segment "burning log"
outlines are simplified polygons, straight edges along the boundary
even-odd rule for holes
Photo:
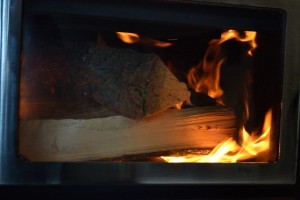
[[[142,53],[129,49],[118,49],[90,44],[80,45],[70,45],[62,51],[56,52],[57,48],[43,50],[45,51],[52,51],[47,53],[40,58],[27,58],[31,63],[25,61],[22,67],[21,88],[21,100],[20,109],[22,118],[66,118],[64,116],[80,118],[79,114],[73,112],[77,109],[76,105],[82,108],[83,106],[110,110],[119,115],[122,115],[134,119],[142,118],[164,110],[178,103],[189,99],[190,94],[185,83],[179,82],[157,55],[148,53]],[[51,105],[55,105],[56,110],[61,110],[62,114],[54,113],[48,115],[43,111],[47,105],[39,106],[39,102],[44,102],[45,98]],[[96,117],[104,117],[108,115],[102,115],[100,111]],[[70,110],[74,115],[70,114],[65,110]],[[29,105],[32,101],[36,105]],[[85,113],[83,118],[87,118]]]
[[[234,135],[237,130],[233,111],[224,107],[197,107],[180,110],[168,110],[157,115],[145,118],[141,120],[134,120],[121,116],[113,116],[104,118],[84,120],[65,119],[63,120],[21,120],[19,128],[19,154],[25,158],[34,161],[73,161],[94,160],[154,152],[195,148],[211,149],[223,141]]]

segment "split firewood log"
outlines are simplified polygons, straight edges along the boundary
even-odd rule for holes
[[[108,47],[90,46],[88,50],[89,53],[85,54],[82,64],[88,70],[84,70],[85,76],[80,75],[85,79],[78,81],[85,84],[83,84],[84,91],[87,87],[92,87],[92,96],[95,101],[118,114],[132,118],[141,118],[148,115],[162,111],[178,103],[189,99],[190,94],[185,83],[179,82],[169,70],[158,56],[154,54],[139,53],[130,49],[116,49]]]
[[[135,119],[141,118],[164,110],[178,103],[189,99],[190,94],[185,83],[179,82],[176,78],[168,69],[159,57],[153,53],[143,53],[128,49],[119,49],[87,43],[81,44],[68,44],[63,47],[37,47],[33,50],[23,52],[25,58],[22,64],[21,77],[21,93],[20,116],[24,118],[39,118],[38,113],[42,114],[42,118],[74,118],[80,118],[80,113],[76,113],[78,105],[80,112],[92,109],[82,109],[83,107],[96,108],[100,107],[109,110],[113,111],[113,113]],[[49,117],[44,111],[47,106],[47,101],[52,105],[56,105],[60,108],[54,109],[62,112],[62,114],[49,112]],[[107,113],[103,116],[101,116],[101,112],[95,113],[90,117],[107,117]],[[72,115],[68,114],[66,110],[72,111]],[[89,118],[85,112],[83,118]],[[32,101],[35,105],[29,105]],[[37,102],[43,102],[41,105]],[[35,108],[31,110],[27,108]],[[40,52],[38,55],[36,51]]]
[[[186,149],[212,149],[221,142],[235,135],[238,130],[236,124],[236,119],[234,113],[230,108],[219,106],[213,106],[211,107],[197,107],[179,110],[171,109],[167,110],[156,115],[137,120],[130,119],[122,116],[113,116],[95,119],[68,119],[54,120],[50,119],[42,120],[38,119],[20,120],[19,129],[19,141],[18,143],[19,155],[23,158],[33,161],[79,161],[98,160],[110,158],[118,158],[127,155],[137,155],[156,152],[160,152],[176,150],[180,151]]]

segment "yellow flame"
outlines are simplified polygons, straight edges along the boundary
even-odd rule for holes
[[[173,43],[168,42],[164,42],[150,38],[146,37],[142,37],[136,33],[124,32],[116,32],[116,34],[120,40],[124,42],[125,43],[131,44],[138,43],[149,45],[162,48],[169,47],[173,45]]]
[[[204,60],[196,66],[191,68],[187,75],[188,85],[197,92],[204,93],[213,98],[215,98],[218,103],[223,104],[222,97],[224,93],[219,83],[220,81],[221,68],[225,58],[221,51],[221,44],[231,39],[235,39],[241,42],[246,42],[250,44],[250,49],[247,53],[251,56],[253,56],[253,50],[256,49],[257,45],[255,41],[256,32],[252,31],[244,31],[242,36],[237,30],[229,30],[221,34],[221,39],[214,39],[209,42],[209,46],[204,56]],[[201,155],[191,154],[183,156],[162,156],[161,158],[168,162],[236,162],[254,158],[259,154],[266,151],[270,148],[270,138],[271,130],[272,112],[271,110],[266,113],[263,128],[261,135],[258,130],[251,133],[247,132],[244,126],[240,129],[240,137],[241,139],[240,144],[235,141],[234,138],[230,138],[220,143],[207,155]],[[248,120],[250,114],[248,102],[248,94],[246,90],[245,101],[244,107],[245,105],[244,121]]]
[[[232,39],[236,39],[237,41],[244,42],[249,42],[251,48],[248,52],[249,55],[252,56],[253,56],[252,51],[256,49],[257,45],[255,40],[256,36],[257,33],[254,31],[244,31],[244,37],[240,35],[238,31],[234,30],[229,30],[223,33],[222,32],[221,38],[219,44],[220,44],[228,40]]]
[[[272,112],[270,109],[265,116],[263,129],[262,134],[258,137],[258,131],[253,131],[250,135],[243,126],[241,133],[242,137],[240,146],[232,137],[216,146],[208,155],[189,155],[177,157],[178,156],[162,156],[161,158],[167,162],[173,162],[171,163],[182,162],[198,162],[207,163],[211,162],[215,163],[217,162],[228,163],[232,163],[236,162],[255,158],[260,153],[268,151],[270,148],[270,141],[272,118]]]

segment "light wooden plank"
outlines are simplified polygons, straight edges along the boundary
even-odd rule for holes
[[[19,126],[19,152],[21,156],[33,161],[73,161],[94,160],[121,156],[187,148],[213,148],[220,142],[232,136],[236,133],[236,122],[234,114],[230,109],[223,107],[204,107],[202,108],[192,108],[180,110],[170,110],[142,120],[134,120],[121,116],[113,116],[102,118],[83,120],[72,119],[56,120],[21,120]]]

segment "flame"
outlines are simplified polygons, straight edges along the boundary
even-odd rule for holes
[[[124,32],[116,32],[116,34],[119,38],[119,39],[125,43],[132,44],[136,43],[140,43],[153,46],[162,48],[169,47],[173,45],[173,43],[168,42],[164,42],[150,38],[146,37],[142,37],[136,33]]]
[[[257,46],[255,39],[256,37],[256,32],[254,31],[244,31],[244,37],[240,35],[238,31],[234,30],[229,30],[223,33],[222,32],[221,38],[219,44],[220,44],[228,40],[232,39],[236,39],[237,41],[244,42],[249,42],[251,48],[248,52],[248,55],[253,56],[253,50],[255,50]]]
[[[201,93],[205,93],[209,96],[215,99],[219,103],[223,105],[224,104],[222,100],[223,93],[224,93],[219,84],[220,80],[220,73],[221,67],[224,61],[224,59],[213,59],[212,61],[208,60],[210,47],[204,56],[204,60],[199,66],[191,68],[187,75],[188,85],[192,88],[197,92]],[[203,70],[202,76],[200,75],[201,71],[199,70]]]
[[[218,39],[214,39],[210,41],[209,46],[204,56],[204,59],[196,66],[191,68],[187,75],[188,85],[196,91],[200,93],[204,93],[213,98],[220,104],[224,104],[222,100],[223,94],[224,93],[219,84],[220,80],[220,73],[221,67],[224,61],[225,60],[221,54],[221,48]]]
[[[180,102],[176,104],[171,108],[175,109],[179,109],[178,110],[182,108],[182,106],[184,103],[185,102]]]
[[[243,126],[240,132],[241,136],[241,142],[240,146],[233,138],[230,138],[216,146],[208,155],[194,155],[192,154],[184,156],[162,156],[161,158],[167,162],[177,163],[182,162],[191,162],[214,163],[218,162],[229,163],[233,163],[239,161],[247,160],[255,158],[259,154],[268,151],[270,147],[271,124],[272,120],[272,112],[270,109],[265,116],[263,129],[262,134],[258,137],[258,131],[253,131],[250,135]]]
[[[186,100],[181,102],[179,102],[171,107],[169,108],[174,109],[180,110],[181,109],[182,109],[183,106],[193,106],[192,101],[191,103],[190,99]]]
[[[135,33],[123,32],[116,32],[117,36],[125,43],[129,43],[130,44],[138,42],[140,40],[140,36],[139,35]]]
[[[183,156],[162,156],[161,158],[167,162],[224,162],[229,163],[248,160],[255,158],[261,153],[266,152],[270,149],[270,140],[272,116],[272,110],[269,110],[265,115],[264,123],[262,131],[257,130],[250,133],[247,132],[243,125],[239,131],[240,135],[240,143],[236,142],[232,137],[220,143],[207,155],[190,154]],[[188,85],[197,92],[208,94],[210,97],[215,98],[218,103],[223,104],[222,99],[224,92],[219,84],[221,67],[225,60],[225,58],[221,51],[221,44],[231,39],[235,39],[241,42],[247,42],[250,46],[250,50],[246,53],[250,56],[253,56],[253,52],[257,47],[255,40],[256,32],[250,31],[244,31],[242,36],[237,30],[229,30],[221,34],[221,39],[214,39],[209,42],[209,46],[204,56],[204,59],[196,66],[191,68],[187,75]],[[244,121],[248,120],[250,116],[248,98],[248,91],[245,91],[244,114]]]
[[[169,42],[164,42],[149,38],[148,38],[144,40],[147,42],[145,43],[149,42],[148,43],[156,47],[159,47],[163,48],[172,46],[173,44]]]
[[[221,34],[221,39],[214,39],[209,42],[209,46],[204,56],[204,59],[198,65],[191,68],[187,75],[188,85],[196,91],[200,93],[204,93],[213,98],[220,104],[224,105],[222,100],[224,92],[220,86],[220,77],[221,69],[222,65],[225,60],[225,58],[221,51],[221,44],[231,39],[236,39],[237,41],[249,43],[251,48],[248,52],[249,55],[252,56],[252,52],[257,46],[256,41],[255,43],[256,32],[252,31],[244,31],[244,36],[242,36],[235,30],[229,30]]]

